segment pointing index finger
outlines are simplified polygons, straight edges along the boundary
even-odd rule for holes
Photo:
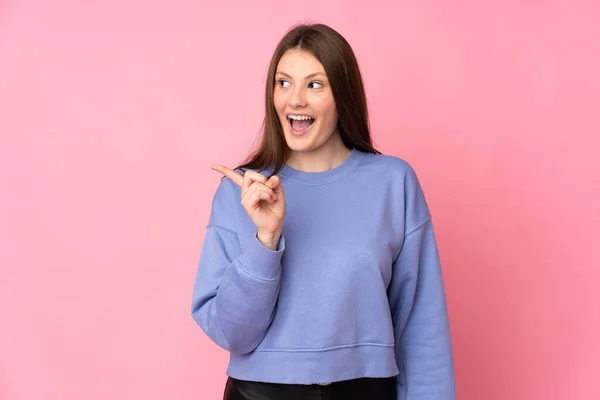
[[[217,164],[213,164],[212,166],[211,164],[211,169],[221,173],[232,180],[234,183],[241,187],[243,186],[243,179],[244,181],[243,175],[240,174],[226,167]]]

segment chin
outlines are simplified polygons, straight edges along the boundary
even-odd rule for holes
[[[296,142],[298,141],[286,141],[287,145],[291,151],[297,152],[308,151],[310,150],[310,146],[306,144]]]
[[[286,143],[290,150],[299,152],[312,150],[312,143],[308,143],[304,141],[298,140],[299,139],[293,137],[289,138],[286,135]]]
[[[309,153],[314,151],[320,147],[319,145],[315,145],[313,142],[309,143],[287,142],[289,148],[292,152],[303,153]]]

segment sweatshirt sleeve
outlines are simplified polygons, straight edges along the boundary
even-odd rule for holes
[[[272,320],[280,288],[281,260],[285,247],[285,240],[282,236],[275,252],[260,244],[256,235],[241,249],[236,227],[233,192],[231,188],[232,183],[228,178],[224,178],[217,189],[212,204],[211,212],[199,260],[193,292],[191,313],[198,325],[216,344],[234,354],[245,354],[254,350],[263,339]]]
[[[392,279],[388,292],[394,327],[396,361],[400,372],[396,379],[398,400],[415,400],[419,399],[442,400],[452,400],[456,399],[453,359],[449,321],[442,272],[433,226],[425,200],[414,171],[410,170],[405,182],[405,199],[406,227],[403,245],[393,267]]]

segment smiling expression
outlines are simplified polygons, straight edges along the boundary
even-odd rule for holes
[[[298,49],[287,50],[278,63],[275,77],[274,106],[282,126],[286,141],[292,151],[308,151],[316,149],[329,140],[334,133],[338,134],[336,130],[338,118],[334,97],[323,66],[312,54]]]

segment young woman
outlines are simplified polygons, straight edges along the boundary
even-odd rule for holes
[[[194,287],[192,317],[214,342],[230,352],[225,400],[374,399],[455,399],[453,359],[443,280],[430,213],[415,171],[401,158],[382,154],[373,147],[370,135],[366,100],[361,75],[352,48],[338,32],[323,24],[296,26],[283,37],[272,57],[268,73],[263,137],[259,149],[242,165],[233,170],[216,164],[211,168],[225,175],[215,193]]]

